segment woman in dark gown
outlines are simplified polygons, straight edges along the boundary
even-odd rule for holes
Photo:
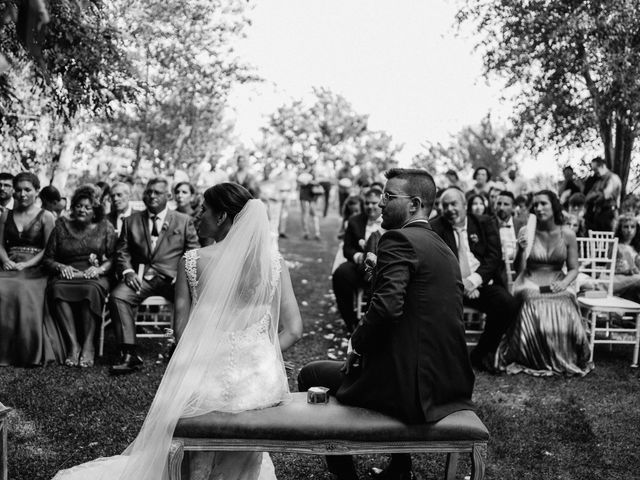
[[[31,173],[23,172],[14,177],[14,211],[9,210],[0,215],[0,263],[2,267],[0,274],[0,365],[28,366],[41,364],[51,361],[62,363],[65,353],[61,336],[46,307],[45,296],[47,276],[41,268],[44,249],[54,225],[54,218],[52,214],[36,206],[35,201],[40,186],[38,178]]]
[[[523,372],[535,375],[565,374],[570,375],[586,375],[594,366],[589,362],[590,352],[587,334],[583,325],[573,286],[578,273],[578,256],[576,236],[570,228],[562,225],[562,209],[556,194],[548,190],[542,190],[534,196],[532,211],[536,217],[535,231],[528,232],[524,226],[518,236],[519,250],[517,258],[521,258],[520,272],[514,283],[514,295],[521,299],[522,304],[518,317],[501,342],[497,355],[498,368],[509,373]]]
[[[109,291],[108,275],[115,250],[116,236],[113,226],[103,217],[102,208],[96,200],[93,188],[88,185],[77,189],[71,201],[71,218],[58,220],[49,240],[45,253],[44,264],[54,276],[49,283],[48,296],[51,308],[67,342],[67,357],[64,365],[86,367],[93,366],[95,353],[94,336],[96,325],[100,320],[106,296]],[[76,329],[76,323],[81,325],[81,329]]]

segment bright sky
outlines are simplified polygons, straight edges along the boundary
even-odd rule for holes
[[[248,30],[248,38],[239,45],[239,54],[255,67],[258,74],[266,80],[265,84],[239,87],[232,99],[237,116],[237,131],[245,142],[258,137],[258,128],[265,123],[265,116],[290,99],[306,97],[314,86],[327,87],[345,97],[359,113],[370,114],[369,128],[387,130],[397,142],[405,145],[400,157],[403,164],[419,151],[424,140],[443,141],[466,125],[475,124],[490,111],[498,118],[508,115],[508,108],[500,100],[499,85],[488,85],[482,76],[480,53],[473,52],[473,38],[458,36],[454,21],[456,8],[453,0],[259,0],[253,12],[253,24]]]

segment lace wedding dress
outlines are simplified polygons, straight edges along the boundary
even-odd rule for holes
[[[222,242],[197,250],[188,251],[184,257],[185,274],[191,295],[192,304],[188,322],[163,378],[139,435],[122,455],[99,459],[59,472],[53,480],[168,480],[167,457],[173,432],[179,418],[195,416],[214,411],[235,412],[264,408],[286,401],[289,395],[287,380],[278,341],[281,259],[271,240],[265,206],[258,200],[251,200],[237,216],[229,233]],[[218,452],[194,455],[190,462],[191,478],[195,480],[274,480],[275,474],[269,455],[258,452]]]

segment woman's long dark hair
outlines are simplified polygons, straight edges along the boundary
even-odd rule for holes
[[[564,218],[561,204],[559,200],[557,195],[553,191],[546,189],[538,191],[533,196],[544,195],[548,197],[551,203],[554,220],[555,225],[564,225]],[[533,201],[529,212],[535,214]]]
[[[483,204],[485,209],[483,213],[485,216],[488,212],[489,208],[487,198],[479,194],[474,194],[469,197],[469,198],[467,202],[467,214],[472,214],[472,207],[473,203],[476,198],[480,198]]]
[[[238,184],[230,182],[224,182],[209,188],[204,192],[204,201],[214,212],[225,212],[229,218],[233,221],[238,213],[241,211],[249,200],[254,198],[247,189]]]

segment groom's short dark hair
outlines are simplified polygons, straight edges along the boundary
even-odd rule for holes
[[[433,208],[436,196],[436,187],[434,179],[426,170],[419,169],[394,168],[389,170],[384,174],[388,181],[393,178],[397,178],[402,180],[406,180],[406,194],[419,197],[429,214]]]

